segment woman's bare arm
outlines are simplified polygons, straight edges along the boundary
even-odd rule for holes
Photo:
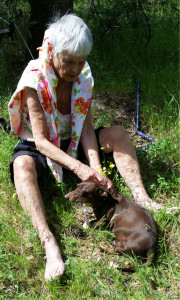
[[[45,116],[39,101],[38,96],[36,91],[30,88],[26,88],[26,96],[27,104],[29,112],[32,129],[33,136],[35,141],[36,147],[41,153],[58,163],[63,167],[68,168],[69,170],[69,166],[73,163],[76,163],[73,161],[71,161],[71,157],[68,155],[63,151],[55,146],[47,140],[47,130]]]
[[[99,150],[98,148],[96,136],[92,125],[91,116],[91,109],[89,108],[87,116],[85,120],[80,140],[85,154],[87,159],[88,159],[89,165],[97,170],[102,171],[102,169],[99,156]]]
[[[100,176],[96,170],[88,166],[73,158],[57,147],[48,141],[47,136],[47,130],[45,116],[39,101],[37,93],[34,89],[26,88],[25,99],[28,107],[32,129],[33,137],[35,141],[36,147],[40,152],[54,161],[60,165],[64,168],[69,169],[73,172],[83,181],[89,180],[101,185],[108,189],[110,185]]]
[[[86,118],[84,124],[80,140],[87,159],[88,159],[89,165],[93,168],[97,170],[101,175],[102,172],[102,168],[99,156],[99,152],[96,135],[95,134],[94,129],[92,125],[91,116],[91,110],[90,107]],[[112,187],[112,183],[107,177],[106,179],[110,187]]]

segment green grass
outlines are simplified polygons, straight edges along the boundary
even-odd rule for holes
[[[144,298],[153,299],[178,299],[178,287],[179,269],[178,250],[180,245],[179,228],[180,218],[176,215],[167,215],[162,212],[158,212],[154,215],[159,227],[159,241],[155,267],[143,267],[137,258],[132,256],[120,256],[101,252],[99,244],[104,243],[113,243],[113,236],[109,231],[102,229],[85,229],[81,226],[88,214],[84,212],[84,207],[77,205],[73,206],[64,199],[64,195],[74,187],[77,180],[75,176],[70,177],[66,174],[64,183],[60,188],[53,180],[48,185],[45,181],[41,186],[49,224],[60,246],[66,267],[66,271],[63,277],[48,283],[44,281],[44,268],[45,264],[43,251],[36,233],[27,217],[23,212],[16,197],[15,190],[9,179],[8,165],[11,158],[13,148],[16,143],[17,139],[1,131],[0,142],[0,166],[1,170],[0,177],[0,201],[1,205],[0,222],[1,237],[0,242],[0,299],[50,299],[140,299]],[[138,154],[145,184],[148,191],[152,197],[159,201],[167,200],[167,206],[178,205],[178,195],[175,159],[169,145],[170,141],[166,138],[157,143],[146,152]],[[112,177],[122,193],[130,195],[129,191],[117,173],[113,170]],[[132,274],[122,273],[120,269],[129,262],[136,266],[136,272]]]
[[[48,221],[60,247],[66,267],[66,271],[62,278],[54,280],[48,283],[44,279],[45,258],[39,239],[28,218],[23,212],[17,199],[14,187],[9,178],[9,163],[12,156],[13,148],[17,142],[16,138],[0,129],[0,271],[0,299],[111,299],[179,299],[179,257],[180,239],[179,230],[180,220],[179,215],[174,214],[168,215],[161,211],[153,214],[159,228],[159,239],[157,255],[155,265],[150,267],[141,266],[141,259],[134,256],[130,256],[105,253],[100,251],[100,244],[105,243],[113,244],[113,236],[110,231],[100,228],[94,229],[90,228],[84,229],[83,224],[91,215],[91,208],[79,205],[73,205],[65,200],[64,195],[75,187],[78,178],[67,173],[64,182],[60,187],[53,181],[41,183],[41,188],[46,210]],[[146,151],[137,153],[145,186],[152,199],[165,204],[167,207],[179,205],[179,150],[178,103],[177,88],[178,84],[177,75],[177,47],[176,38],[177,32],[176,28],[161,23],[156,31],[156,25],[153,29],[153,37],[147,49],[133,49],[131,41],[121,44],[115,43],[116,47],[109,46],[106,41],[102,41],[104,48],[95,46],[94,52],[90,58],[90,62],[95,79],[95,93],[103,93],[107,90],[112,94],[135,96],[136,92],[135,79],[140,79],[141,87],[141,118],[143,130],[155,138],[155,144]],[[6,79],[9,75],[4,69],[0,76],[0,105],[1,117],[8,119],[7,104],[18,80],[17,75],[12,80],[11,85],[8,85]],[[110,176],[121,192],[128,196],[132,196],[129,190],[125,185],[123,180],[113,168]],[[94,126],[108,125],[108,113],[99,115]],[[130,262],[134,264],[136,269],[134,274],[122,273],[121,268]]]

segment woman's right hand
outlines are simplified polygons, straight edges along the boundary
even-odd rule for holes
[[[112,184],[111,180],[106,177],[104,177],[97,172],[94,168],[90,167],[89,166],[82,163],[80,163],[78,168],[72,171],[83,181],[90,181],[95,183],[100,186],[106,190],[108,190],[112,188],[113,186],[113,182]]]

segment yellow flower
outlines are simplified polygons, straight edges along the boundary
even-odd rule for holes
[[[114,168],[115,165],[112,163],[108,166],[110,166],[110,168]]]

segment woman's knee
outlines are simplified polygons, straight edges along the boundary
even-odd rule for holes
[[[113,139],[114,137],[115,141],[119,140],[123,140],[124,138],[129,137],[128,134],[127,130],[123,127],[119,125],[115,125],[111,127],[111,134]]]
[[[99,140],[102,147],[104,148],[105,152],[110,152],[114,150],[114,145],[121,143],[121,146],[125,140],[129,139],[128,133],[126,130],[126,129],[119,125],[115,125],[109,128],[106,128],[101,131],[99,135]]]
[[[13,164],[14,176],[20,176],[25,177],[30,175],[31,173],[33,176],[36,175],[36,168],[34,160],[31,156],[25,155],[21,155],[23,156],[19,156],[15,159]]]

